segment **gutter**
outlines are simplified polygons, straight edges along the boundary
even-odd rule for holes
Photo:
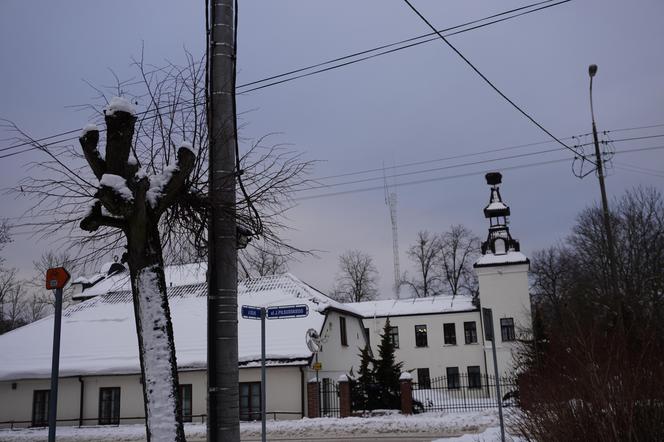
[[[300,384],[301,396],[301,417],[304,418],[305,416],[305,379],[304,366],[299,366],[300,372],[300,376],[301,380]]]
[[[82,376],[78,376],[78,380],[80,384],[80,390],[79,411],[79,427],[82,427],[84,422],[83,416],[84,414],[84,385],[83,378]]]

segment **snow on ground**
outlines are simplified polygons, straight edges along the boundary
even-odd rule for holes
[[[442,441],[487,441],[499,440],[497,410],[479,410],[481,411],[447,413],[443,412],[427,413],[416,415],[391,414],[373,417],[325,418],[276,421],[267,421],[268,438],[289,438],[324,437],[332,440],[336,437],[370,435],[391,435],[420,433],[434,437],[463,436],[455,439],[442,439]],[[144,439],[145,431],[143,425],[122,425],[118,427],[59,427],[57,431],[57,439],[62,442],[99,441],[135,441]],[[20,430],[0,430],[0,441],[32,441],[45,440],[47,436],[47,429],[22,429]],[[260,437],[261,426],[260,422],[241,423],[241,434],[243,439],[255,439]],[[185,424],[185,432],[189,440],[198,439],[205,439],[205,424]]]
[[[490,427],[480,434],[467,434],[457,437],[443,438],[432,441],[433,442],[493,442],[501,440],[499,427]],[[509,434],[506,431],[505,437],[506,441],[513,442],[525,442],[525,439],[520,438]]]

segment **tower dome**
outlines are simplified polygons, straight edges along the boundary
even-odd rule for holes
[[[528,259],[520,252],[520,243],[510,235],[509,225],[510,208],[502,199],[499,187],[502,182],[502,174],[498,172],[486,173],[485,178],[490,188],[490,195],[489,202],[484,209],[485,218],[489,219],[489,229],[487,239],[482,244],[482,255],[475,266],[490,265],[496,265],[508,263],[527,263]]]

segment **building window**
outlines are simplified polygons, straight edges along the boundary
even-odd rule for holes
[[[192,422],[192,384],[179,385],[179,394],[180,406],[181,418],[182,422]]]
[[[346,318],[344,317],[340,317],[340,327],[341,341],[341,345],[346,346],[348,346],[347,334],[346,323]]]
[[[398,327],[396,326],[391,326],[389,330],[389,338],[394,348],[399,348],[399,338]]]
[[[415,335],[416,347],[427,347],[428,343],[427,338],[427,326],[425,325],[416,325],[415,328]]]
[[[448,389],[460,389],[460,382],[459,371],[458,367],[446,367],[447,379],[447,385]]]
[[[455,324],[453,323],[446,323],[443,325],[444,331],[444,344],[449,345],[456,345],[456,337]]]
[[[32,427],[41,427],[48,426],[48,418],[49,396],[49,390],[35,390],[33,393],[32,422]]]
[[[120,387],[107,387],[105,388],[100,388],[99,399],[99,414],[98,425],[118,425],[120,421]]]
[[[418,385],[418,389],[430,389],[431,387],[429,368],[418,368],[417,371]]]
[[[364,330],[366,341],[366,345],[370,347],[371,343],[370,334],[370,329],[368,328],[364,328]]]
[[[468,382],[468,387],[471,389],[477,389],[481,388],[481,375],[479,366],[467,366]]]
[[[243,382],[239,384],[240,390],[240,420],[247,421],[261,420],[261,382]]]
[[[470,322],[464,322],[464,328],[465,344],[473,344],[477,343],[477,335],[476,324],[475,320]]]
[[[513,318],[500,318],[501,330],[501,336],[503,342],[510,341],[515,341],[515,333],[514,322]]]

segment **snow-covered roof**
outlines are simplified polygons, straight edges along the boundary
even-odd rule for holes
[[[484,267],[501,265],[512,264],[525,264],[530,263],[528,259],[523,253],[511,250],[506,253],[502,254],[494,254],[488,252],[480,257],[477,261],[474,266],[477,267]]]
[[[131,291],[127,291],[128,281],[123,284],[115,275],[97,285],[102,285],[113,279],[116,289],[70,307],[63,312],[60,369],[60,376],[140,373]],[[309,315],[303,318],[267,321],[267,356],[270,365],[305,365],[312,354],[305,343],[305,333],[310,327],[321,333],[327,309],[333,308],[357,315],[357,311],[331,299],[289,274],[285,274],[240,282],[238,289],[238,305],[266,306],[304,304],[309,307]],[[205,274],[189,265],[166,269],[173,286],[168,288],[170,310],[173,323],[178,366],[182,369],[205,368],[207,358],[207,287],[205,283],[187,284]],[[50,377],[53,315],[0,336],[0,380],[39,378]],[[239,358],[241,366],[254,366],[260,358],[260,321],[242,318],[238,311]]]
[[[467,296],[457,296],[455,297],[444,295],[421,298],[417,298],[396,300],[383,300],[359,302],[346,304],[359,312],[364,318],[379,317],[389,317],[413,315],[446,313],[453,312],[473,311],[478,309],[472,303],[472,299]]]
[[[192,263],[188,264],[167,266],[164,269],[167,287],[173,287],[205,283],[206,279],[207,265],[204,263]],[[127,291],[131,291],[129,272],[125,271],[110,275],[103,280],[90,287],[85,289],[79,296],[88,298],[106,294],[110,292]],[[74,281],[78,282],[83,278],[78,278]]]

